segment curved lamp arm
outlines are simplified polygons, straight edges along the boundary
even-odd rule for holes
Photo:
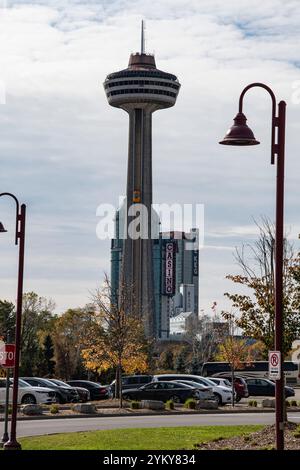
[[[275,127],[279,125],[278,124],[276,116],[276,99],[274,94],[270,87],[264,84],[259,82],[255,82],[245,87],[240,96],[239,101],[239,112],[242,113],[243,111],[243,102],[244,96],[248,90],[254,87],[259,87],[264,89],[268,92],[271,97],[272,103],[272,116],[271,137],[271,164],[274,164],[275,156],[278,152],[278,147],[275,142]]]
[[[18,245],[19,233],[19,222],[20,218],[19,203],[18,199],[11,193],[4,192],[6,193],[0,193],[0,197],[5,196],[11,197],[15,202],[16,204],[16,225],[15,240],[15,244]]]

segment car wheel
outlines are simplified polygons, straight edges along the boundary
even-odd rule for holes
[[[179,396],[175,395],[173,396],[171,396],[170,399],[171,400],[175,403],[181,403],[181,400]]]
[[[218,393],[214,393],[215,398],[219,407],[220,406],[222,405],[222,398]]]
[[[33,395],[27,394],[28,395],[24,395],[21,401],[22,404],[36,404],[36,399]]]
[[[236,404],[237,403],[240,402],[240,401],[242,397],[241,396],[237,396],[235,399]]]

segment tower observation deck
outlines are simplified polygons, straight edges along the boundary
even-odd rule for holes
[[[124,243],[122,262],[122,284],[128,286],[132,290],[131,303],[129,308],[141,315],[144,321],[146,336],[151,337],[156,336],[156,327],[154,317],[153,256],[152,257],[153,243],[151,236],[152,184],[152,113],[158,110],[174,106],[180,87],[176,76],[157,69],[154,56],[144,52],[144,33],[142,24],[142,43],[141,52],[131,54],[127,68],[118,72],[109,74],[103,84],[109,105],[125,110],[129,116],[129,136],[127,182],[127,227]],[[149,217],[141,217],[140,229],[141,237],[133,239],[128,236],[128,228],[131,223],[139,214],[136,204],[142,205]]]

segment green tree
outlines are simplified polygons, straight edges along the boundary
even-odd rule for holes
[[[10,333],[11,339],[12,340],[14,336],[15,328],[15,308],[14,304],[5,300],[1,301],[0,302],[0,337],[4,340],[6,340],[8,332]]]
[[[55,369],[55,365],[56,363],[54,359],[54,343],[50,334],[48,333],[47,333],[44,338],[41,351],[41,359],[39,371],[40,371],[41,375],[51,377],[53,376]]]
[[[53,320],[54,303],[40,296],[33,292],[23,294],[23,301],[22,325],[21,340],[21,362],[20,371],[21,375],[31,376],[39,373],[42,353],[42,346],[40,342],[41,333],[49,328]]]

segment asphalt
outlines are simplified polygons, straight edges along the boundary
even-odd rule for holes
[[[261,424],[273,424],[275,420],[273,413],[262,413],[258,414],[245,413],[241,414],[180,415],[174,416],[170,415],[166,416],[159,415],[155,416],[141,416],[98,418],[88,419],[84,418],[72,419],[39,420],[29,421],[22,421],[18,423],[18,428],[17,433],[19,437],[32,436],[71,432],[90,431],[116,429],[135,428],[167,427],[190,426],[205,426],[212,425],[219,426],[238,425]],[[289,414],[289,420],[293,421],[300,424],[300,412],[294,412]]]

